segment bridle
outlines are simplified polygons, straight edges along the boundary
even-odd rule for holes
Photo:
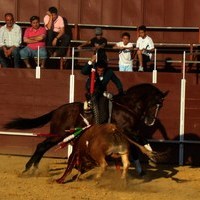
[[[155,122],[158,114],[158,112],[161,106],[161,104],[158,104],[157,102],[155,111],[152,122],[148,125],[150,126],[154,125]],[[144,117],[145,119],[145,116]]]
[[[131,110],[129,107],[125,105],[115,101],[113,99],[109,99],[111,102],[119,106],[130,113],[136,115],[137,114],[136,111]],[[158,112],[161,106],[162,105],[158,103],[157,102],[155,111],[154,115],[154,119],[152,123],[149,125],[153,125],[155,122],[156,118],[158,114]],[[141,117],[141,119],[145,119],[145,113],[144,111]],[[147,110],[146,108],[145,110]]]
[[[154,117],[155,119],[157,117],[159,109],[161,105],[160,104],[156,104],[156,109]]]
[[[132,114],[136,115],[135,114],[137,113],[135,112],[125,105],[117,102],[112,99],[110,99],[111,102],[121,107]]]

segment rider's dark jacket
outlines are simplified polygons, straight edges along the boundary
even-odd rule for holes
[[[122,84],[120,80],[115,74],[112,69],[108,68],[105,68],[105,70],[103,74],[103,77],[99,77],[97,73],[96,72],[95,87],[95,93],[99,95],[103,95],[103,92],[107,90],[107,86],[110,80],[115,84],[117,88],[119,93],[123,93],[123,88]],[[90,90],[90,83],[91,79],[90,78],[91,70],[93,66],[93,65],[86,64],[82,69],[82,74],[87,75],[89,75],[89,77],[86,83],[86,88],[89,93]],[[94,68],[96,69],[96,67],[94,64]]]

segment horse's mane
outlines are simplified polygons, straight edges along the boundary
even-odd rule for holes
[[[162,93],[159,89],[152,84],[148,83],[141,83],[143,84],[138,84],[131,87],[126,91],[126,94],[138,93],[139,91],[139,93],[145,90],[145,92],[150,93],[154,92],[157,93]]]
[[[156,87],[152,84],[148,83],[141,83],[143,84],[138,84],[131,87],[126,91],[125,91],[124,95],[115,95],[113,98],[114,101],[128,106],[134,105],[135,107],[139,103],[140,105],[140,102],[147,103],[150,101],[154,100],[156,97],[160,97],[159,98],[163,96],[163,92],[161,91]]]

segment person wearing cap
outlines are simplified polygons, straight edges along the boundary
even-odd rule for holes
[[[98,56],[97,60],[105,60],[103,61],[107,62],[107,56],[105,50],[106,45],[107,47],[107,39],[103,37],[103,32],[101,28],[100,27],[96,27],[98,28],[95,28],[95,37],[93,37],[93,38],[78,46],[78,49],[82,49],[82,47],[89,46],[93,47],[94,49],[94,54],[96,54],[96,51]]]
[[[104,97],[104,93],[107,89],[107,86],[110,81],[112,81],[118,89],[119,95],[123,95],[123,88],[122,84],[120,80],[115,74],[112,69],[108,68],[107,66],[107,62],[103,61],[105,60],[100,60],[95,63],[96,58],[95,54],[89,62],[83,67],[81,71],[83,75],[89,75],[89,77],[87,80],[86,85],[86,89],[87,93],[86,94],[86,98],[90,98],[91,96],[90,92],[91,82],[91,78],[90,73],[91,75],[91,69],[94,68],[95,72],[94,91],[93,95],[95,103],[97,104],[98,110],[99,115],[98,113],[97,119],[99,117],[97,120],[100,124],[109,122],[108,121],[109,112],[108,103],[109,103],[108,98]]]

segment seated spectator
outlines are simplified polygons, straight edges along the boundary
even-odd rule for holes
[[[15,25],[14,17],[12,13],[6,13],[5,16],[5,22],[6,24],[0,28],[0,62],[3,68],[4,67],[8,67],[9,65],[10,58],[14,57],[14,67],[17,68],[20,66],[20,53],[19,55],[21,40],[22,36],[22,32],[20,26],[19,27],[16,23]]]
[[[46,45],[48,50],[49,56],[66,56],[66,48],[69,44],[71,39],[69,34],[66,33],[65,30],[66,29],[65,24],[63,19],[64,18],[59,15],[58,16],[58,11],[56,7],[50,7],[48,11],[47,10],[47,14],[44,18],[44,24],[47,31]]]
[[[97,27],[96,29],[95,27],[95,37],[92,38],[88,41],[87,41],[84,43],[78,46],[78,49],[82,49],[82,47],[89,46],[93,47],[94,49],[94,53],[95,55],[97,51],[98,58],[97,56],[97,60],[102,60],[106,62],[107,62],[107,56],[104,48],[107,46],[107,39],[103,37],[103,32],[101,28]]]
[[[139,38],[137,39],[136,46],[137,54],[139,62],[139,67],[138,71],[146,71],[147,69],[147,62],[149,62],[150,61],[152,57],[152,53],[154,50],[154,44],[152,38],[147,35],[146,30],[146,26],[143,25],[138,28],[139,34]]]
[[[31,68],[31,66],[29,60],[31,58],[38,57],[38,46],[39,48],[39,52],[40,64],[41,68],[44,68],[45,64],[45,61],[47,57],[47,53],[45,45],[46,31],[46,30],[44,27],[40,26],[40,18],[37,16],[33,16],[30,18],[30,22],[31,26],[32,27],[26,28],[23,38],[24,43],[28,44],[27,45],[27,46],[20,50],[21,59],[25,62],[27,68]]]
[[[130,42],[130,34],[128,32],[124,32],[122,35],[122,41],[115,44],[114,49],[119,49],[119,71],[129,71],[129,72],[133,71],[133,61],[132,57],[131,52],[133,49],[133,43]]]

